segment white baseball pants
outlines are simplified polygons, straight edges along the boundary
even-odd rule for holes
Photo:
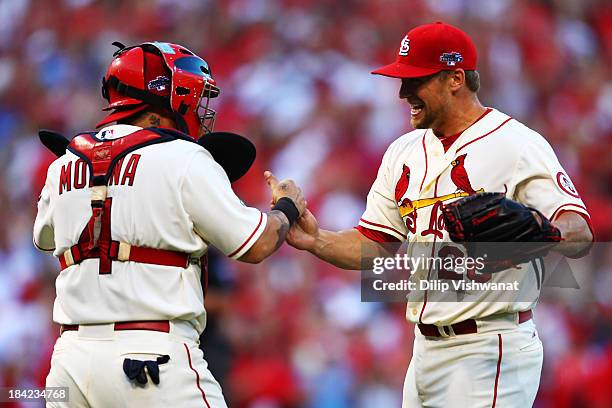
[[[479,333],[438,338],[424,337],[416,326],[413,354],[406,376],[403,393],[403,408],[527,408],[532,406],[538,389],[543,359],[543,347],[537,333],[533,319],[518,325],[513,314],[504,317],[493,317],[477,321]]]
[[[55,345],[51,362],[51,369],[46,381],[46,387],[69,387],[69,401],[60,403],[56,402],[47,402],[47,408],[64,407],[90,407],[94,408],[113,407],[186,407],[227,408],[220,386],[208,369],[202,352],[198,347],[198,333],[188,322],[170,322],[170,333],[140,330],[113,331],[113,324],[80,326],[78,331],[66,331],[58,339]],[[153,360],[163,355],[171,356],[167,363],[159,365],[160,385],[155,385],[149,375],[146,385],[141,385],[129,380],[123,369],[124,359]]]

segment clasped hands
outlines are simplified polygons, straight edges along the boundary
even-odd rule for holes
[[[292,246],[301,250],[309,250],[314,247],[319,231],[319,226],[317,221],[313,214],[308,210],[306,201],[301,190],[292,179],[287,179],[279,180],[269,171],[265,171],[264,177],[271,191],[272,196],[270,204],[272,208],[280,198],[285,197],[290,198],[295,203],[300,215],[296,222],[292,226],[287,236],[286,241]]]

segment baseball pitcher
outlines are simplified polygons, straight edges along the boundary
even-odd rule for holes
[[[453,242],[511,241],[542,243],[540,252],[513,254],[505,268],[493,264],[495,273],[484,275],[461,275],[432,267],[415,270],[411,280],[499,280],[516,269],[514,263],[522,264],[523,278],[520,290],[537,290],[536,272],[528,261],[545,253],[548,244],[559,243],[554,248],[569,256],[583,256],[593,239],[588,212],[577,191],[546,140],[535,131],[496,109],[482,106],[477,96],[480,84],[477,68],[477,52],[470,38],[458,28],[439,22],[417,27],[407,33],[401,42],[396,61],[372,73],[401,79],[400,98],[410,104],[411,125],[416,129],[398,138],[387,149],[367,199],[367,208],[355,229],[337,232],[320,229],[314,216],[307,209],[289,234],[288,242],[342,268],[361,269],[362,245],[374,246],[378,243],[408,241],[408,248],[428,248],[432,257],[443,257],[456,250]],[[483,291],[472,301],[438,302],[431,290],[425,290],[422,296],[409,295],[406,318],[416,324],[413,356],[404,382],[403,408],[428,407],[512,408],[532,406],[538,389],[543,354],[534,319],[537,296],[528,302],[520,298],[499,300],[497,292]]]

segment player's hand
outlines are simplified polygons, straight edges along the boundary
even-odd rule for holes
[[[301,189],[297,186],[293,180],[285,179],[280,181],[269,171],[264,172],[264,176],[272,194],[271,205],[274,205],[280,198],[285,197],[290,198],[296,206],[301,216],[306,208],[306,202]]]
[[[318,222],[312,213],[306,208],[303,214],[298,219],[296,223],[292,227],[287,235],[286,242],[297,249],[304,250],[310,250],[314,248],[319,232],[319,227]]]

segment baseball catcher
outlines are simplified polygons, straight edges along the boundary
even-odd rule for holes
[[[53,318],[61,326],[46,383],[47,387],[68,387],[69,400],[64,403],[49,401],[47,407],[123,407],[227,407],[220,386],[210,372],[197,343],[207,321],[203,302],[206,283],[206,253],[211,244],[229,257],[243,262],[258,263],[270,255],[283,243],[290,227],[306,208],[302,192],[291,180],[269,180],[274,208],[266,213],[243,204],[230,185],[249,169],[256,153],[251,142],[240,136],[223,132],[212,133],[215,116],[209,102],[221,94],[207,62],[183,46],[164,42],[150,42],[128,47],[120,45],[102,83],[102,93],[108,104],[109,115],[98,124],[99,130],[79,134],[70,141],[55,132],[41,131],[41,141],[59,157],[51,164],[40,196],[34,228],[34,243],[40,250],[52,252],[59,262]]]

